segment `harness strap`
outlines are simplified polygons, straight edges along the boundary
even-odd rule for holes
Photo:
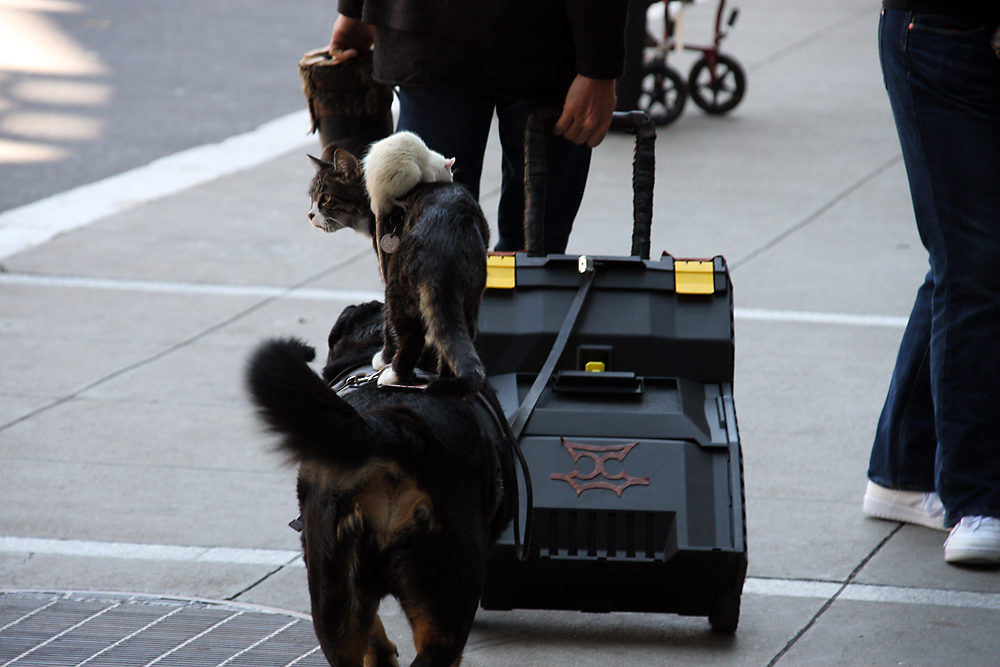
[[[514,470],[512,491],[514,507],[513,516],[513,525],[516,557],[521,561],[528,560],[528,547],[530,543],[531,519],[533,504],[533,491],[528,466],[518,440],[513,434],[507,421],[503,415],[503,409],[494,393],[481,391],[476,394],[476,398],[489,412],[500,429],[504,439],[517,457],[525,481],[526,503],[526,516],[523,541],[521,535],[519,516],[520,501],[516,470]]]
[[[596,272],[591,266],[584,273],[584,277],[566,316],[549,354],[525,398],[511,421],[511,430],[514,437],[519,438],[537,402],[548,383],[558,361],[561,356],[594,280]]]
[[[592,263],[581,261],[581,269],[584,274],[581,284],[568,311],[560,330],[545,362],[525,398],[512,419],[509,429],[505,429],[512,440],[514,449],[521,465],[526,487],[526,513],[524,531],[524,544],[519,543],[519,496],[515,494],[515,514],[514,518],[515,550],[518,560],[527,561],[532,527],[533,500],[531,481],[528,467],[519,444],[520,436],[551,376],[577,321],[596,274]]]

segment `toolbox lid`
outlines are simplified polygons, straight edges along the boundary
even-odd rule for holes
[[[655,261],[633,257],[585,257],[594,270],[593,281],[556,370],[586,370],[576,362],[581,348],[604,346],[612,350],[613,363],[604,370],[647,376],[678,377],[704,382],[732,382],[735,356],[732,314],[732,292],[726,265],[722,256],[706,260],[677,260],[666,254]],[[532,257],[519,253],[512,255],[493,255],[489,261],[489,278],[480,311],[478,349],[488,375],[537,372],[545,361],[581,284],[580,257],[567,255]]]

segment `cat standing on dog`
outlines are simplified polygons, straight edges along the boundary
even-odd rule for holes
[[[263,420],[282,438],[280,447],[300,463],[298,485],[303,545],[315,630],[329,663],[342,667],[397,667],[396,648],[388,638],[376,611],[384,596],[395,595],[409,619],[417,652],[413,665],[443,667],[459,663],[481,597],[488,551],[512,518],[515,483],[512,452],[501,428],[502,413],[491,394],[484,393],[484,400],[453,400],[418,391],[385,390],[368,381],[340,395],[328,383],[366,363],[382,344],[384,320],[381,304],[374,302],[346,308],[329,334],[330,354],[321,379],[307,365],[315,352],[300,341],[279,338],[262,344],[248,362],[247,386]]]
[[[346,150],[330,145],[325,148],[322,159],[309,156],[317,171],[310,188],[311,207],[308,215],[313,225],[327,232],[350,228],[368,238],[373,238],[375,221],[390,214],[395,206],[405,207],[404,196],[420,183],[453,182],[452,169],[455,159],[446,159],[440,154],[428,148],[418,136],[410,132],[399,132],[373,143],[364,158],[364,170],[355,156]],[[364,212],[371,210],[371,217]]]
[[[486,280],[486,254],[489,243],[489,227],[477,202],[465,188],[451,182],[450,161],[427,148],[415,135],[400,132],[372,145],[364,162],[364,173],[354,157],[342,149],[333,150],[332,161],[312,159],[318,168],[310,190],[313,203],[310,215],[313,225],[328,232],[348,227],[373,240],[386,290],[384,347],[372,360],[377,369],[387,366],[378,380],[381,385],[407,383],[426,345],[438,355],[438,378],[429,384],[428,392],[468,396],[483,386],[486,376],[474,346],[478,328],[479,307]],[[396,203],[406,209],[403,215],[390,213]]]

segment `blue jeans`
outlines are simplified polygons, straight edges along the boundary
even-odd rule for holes
[[[920,237],[929,254],[930,270],[919,290],[902,341],[871,455],[869,479],[887,488],[918,491],[937,491],[947,512],[945,523],[952,526],[964,516],[1000,516],[1000,60],[989,44],[993,30],[934,14],[885,9],[880,22],[879,34],[882,69],[901,145]]]
[[[529,100],[501,98],[495,96],[456,90],[400,87],[399,91],[400,111],[396,131],[409,130],[420,136],[432,149],[456,160],[454,171],[455,180],[469,188],[478,200],[484,154],[494,113],[497,114],[502,151],[502,181],[498,215],[499,238],[495,249],[499,251],[516,251],[524,248],[524,133],[528,116],[540,104]],[[565,251],[572,225],[584,193],[592,150],[553,135],[548,140],[549,179],[546,194],[544,242],[546,253],[560,254]]]

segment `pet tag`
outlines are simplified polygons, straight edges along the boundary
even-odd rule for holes
[[[398,247],[400,239],[393,234],[386,234],[381,237],[379,244],[379,249],[388,254],[393,253]]]

